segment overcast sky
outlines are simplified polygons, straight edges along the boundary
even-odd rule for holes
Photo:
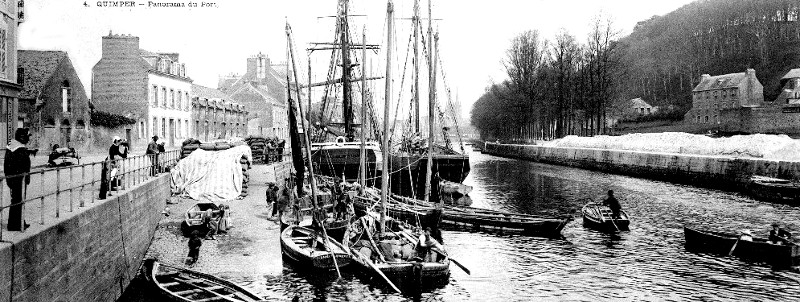
[[[307,70],[306,48],[309,42],[332,41],[333,24],[331,16],[336,14],[337,3],[333,0],[217,0],[215,6],[204,8],[147,8],[147,1],[138,1],[135,8],[99,7],[100,1],[68,0],[27,0],[25,4],[25,22],[20,25],[19,49],[58,50],[67,51],[89,95],[91,82],[91,68],[101,57],[101,37],[111,32],[140,36],[140,48],[157,52],[178,52],[188,74],[198,84],[216,88],[219,75],[245,72],[245,58],[260,52],[268,55],[275,61],[285,61],[285,40],[284,24],[287,19],[293,29],[302,65],[298,69]],[[552,38],[560,28],[564,28],[584,42],[592,19],[599,14],[612,18],[615,27],[624,35],[628,34],[636,23],[655,15],[663,15],[690,2],[686,0],[643,1],[639,0],[502,0],[480,1],[445,0],[434,2],[432,9],[436,27],[440,33],[440,52],[450,87],[463,103],[462,114],[466,115],[474,102],[489,84],[501,81],[506,77],[502,62],[511,39],[522,31],[536,28],[544,38]],[[353,18],[356,33],[366,26],[369,43],[384,44],[385,30],[386,0],[351,0],[351,14],[368,16]],[[396,39],[398,56],[405,57],[410,22],[398,18],[396,25],[398,32]],[[394,1],[396,18],[411,17],[414,0]],[[329,54],[315,52],[311,57],[312,67],[321,66],[329,60]],[[313,81],[321,81],[325,71],[315,74]],[[423,1],[422,12],[427,16],[427,1]],[[380,60],[382,56],[372,54],[370,60]],[[376,66],[374,73],[384,73]],[[172,0],[187,3],[191,1]]]

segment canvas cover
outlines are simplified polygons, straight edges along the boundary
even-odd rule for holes
[[[189,197],[196,200],[218,203],[218,202],[234,200],[242,193],[243,173],[240,160],[244,156],[248,162],[252,162],[252,155],[249,146],[243,145],[220,151],[208,151],[197,149],[184,159],[180,160],[171,173],[171,186],[173,194],[177,194],[183,197]]]

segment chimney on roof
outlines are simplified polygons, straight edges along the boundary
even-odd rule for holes
[[[138,55],[139,49],[139,38],[131,35],[123,36],[125,35],[114,35],[109,32],[109,36],[102,36],[102,58],[116,58],[134,56]]]
[[[745,73],[748,78],[755,78],[756,76],[756,71],[754,69],[750,68],[748,68]]]
[[[267,74],[268,68],[270,68],[270,59],[265,55],[259,53],[258,55],[251,57],[247,59],[247,73],[254,75],[255,80],[260,81],[265,79]]]

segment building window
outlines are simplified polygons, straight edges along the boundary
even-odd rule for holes
[[[183,120],[179,119],[177,121],[177,129],[176,134],[175,132],[176,137],[181,138],[182,136],[182,121]]]
[[[650,114],[651,112],[651,108],[647,108],[646,111],[647,109],[647,114]]]
[[[714,119],[717,124],[720,124],[720,120],[718,116],[719,115],[714,115]]]
[[[181,91],[182,90],[177,90],[176,99],[176,107],[175,109],[181,110],[184,108],[184,104],[183,95]]]
[[[167,91],[166,87],[162,87],[161,90],[161,97],[159,100],[159,105],[160,107],[164,107],[166,106],[167,96]]]
[[[157,119],[158,118],[154,117],[152,123],[152,131],[151,136],[156,136],[158,132],[157,121]]]
[[[158,87],[155,85],[153,85],[150,90],[150,100],[152,104],[153,108],[157,106],[157,99]]]
[[[731,98],[735,98],[736,96],[736,90],[732,90],[730,94]]]
[[[166,134],[166,119],[164,118],[162,118],[161,123],[161,136],[165,138],[167,137]],[[707,120],[707,117],[706,118]]]
[[[709,117],[707,114],[704,118],[704,123],[708,123],[709,121]]]
[[[68,113],[71,112],[72,98],[71,90],[68,81],[64,81],[62,84],[61,92],[62,100],[62,112]]]
[[[200,132],[199,133],[200,126],[200,122],[198,121],[196,121],[195,125],[195,129],[194,134],[195,132],[195,137],[199,139],[200,135],[199,136]]]
[[[190,101],[189,103],[189,97],[188,92],[184,92],[184,97],[186,101],[186,104],[184,110],[188,111],[190,106],[189,105]]]
[[[7,56],[9,35],[8,37],[8,26],[5,20],[0,20],[0,77],[9,78],[8,71],[8,60]]]
[[[146,128],[145,129],[144,121],[140,121],[139,126],[137,130],[139,139],[143,139],[145,136],[144,132]]]
[[[168,96],[169,98],[169,102],[167,108],[174,108],[174,103],[175,105],[174,99],[174,95],[175,93],[173,89],[170,89],[169,92]]]

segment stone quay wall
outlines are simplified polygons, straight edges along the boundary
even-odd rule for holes
[[[538,162],[560,165],[671,182],[703,187],[733,191],[743,191],[751,176],[757,175],[787,179],[800,179],[800,162],[768,160],[755,158],[739,158],[719,156],[641,152],[637,151],[560,147],[549,147],[528,145],[485,143],[483,153],[505,157],[516,158]]]
[[[40,232],[31,233],[16,241],[0,243],[0,301],[115,301],[136,275],[142,260],[149,246],[170,194],[170,174],[162,174],[126,191],[77,210],[73,213],[63,214],[58,223],[50,225]]]

